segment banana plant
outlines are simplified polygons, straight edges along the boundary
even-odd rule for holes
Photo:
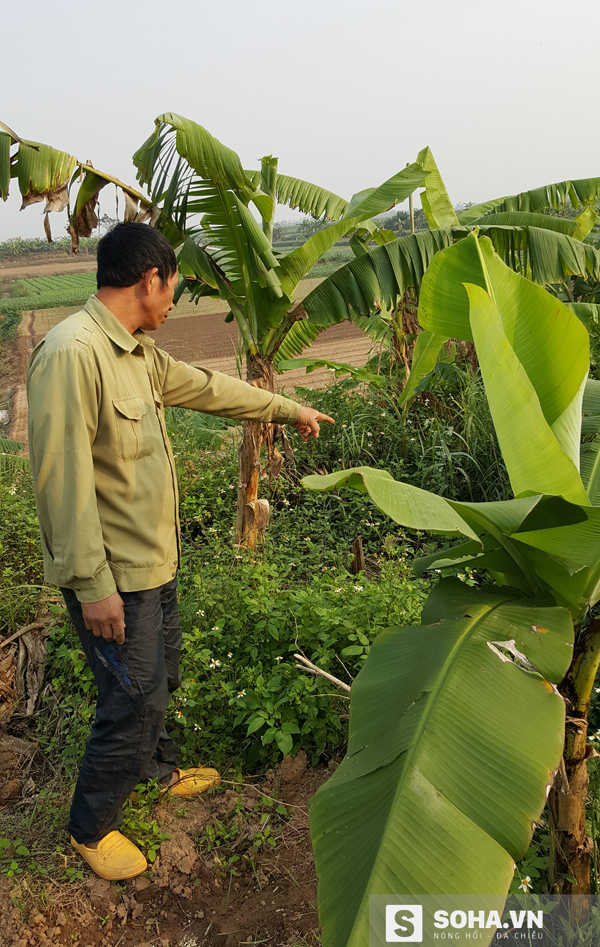
[[[366,237],[382,244],[395,236],[375,224],[373,217],[401,202],[422,185],[430,172],[420,161],[409,165],[379,186],[355,194],[350,201],[306,181],[279,174],[277,158],[264,156],[259,169],[247,171],[236,154],[196,123],[170,112],[157,117],[153,133],[134,156],[140,183],[150,188],[153,203],[162,207],[156,224],[177,248],[182,290],[189,289],[193,298],[209,295],[225,299],[230,307],[226,320],[236,321],[245,350],[248,382],[273,392],[275,361],[303,350],[326,325],[310,323],[302,305],[294,301],[297,286],[320,257],[342,237],[349,234],[362,243]],[[239,484],[236,541],[252,546],[268,518],[268,501],[258,499],[261,447],[268,446],[268,461],[263,474],[276,475],[284,461],[274,442],[281,436],[285,452],[291,452],[282,429],[246,421],[239,455]],[[328,221],[330,225],[312,235],[303,245],[284,257],[278,256],[272,244],[276,204],[280,203]],[[250,208],[251,204],[260,219],[260,225]],[[325,324],[338,321],[334,315]]]
[[[430,229],[371,249],[364,242],[360,257],[343,267],[314,289],[302,302],[311,323],[327,325],[334,314],[336,321],[352,319],[374,338],[389,336],[390,324],[397,338],[416,331],[413,323],[397,325],[389,313],[403,314],[404,302],[411,293],[418,301],[423,277],[438,252],[467,236],[475,226],[492,241],[494,248],[509,267],[552,291],[567,302],[584,322],[598,319],[598,307],[591,292],[600,278],[600,256],[597,237],[591,233],[598,216],[593,206],[600,198],[600,178],[565,181],[455,212],[429,150],[424,148],[417,160],[430,171],[421,198]],[[401,404],[408,403],[436,365],[440,351],[449,338],[445,333],[433,333],[428,327],[426,309],[422,307],[423,322],[416,326],[417,338],[407,363],[409,378],[400,399]],[[553,215],[565,211],[567,198],[580,213],[574,220]],[[296,368],[297,362],[289,358],[281,367]],[[574,293],[569,287],[575,277]]]
[[[98,193],[110,182],[122,191],[125,204],[124,220],[152,221],[155,212],[147,198],[137,190],[109,174],[94,168],[90,162],[83,162],[72,155],[41,143],[22,139],[4,123],[0,122],[0,196],[4,202],[8,199],[11,179],[16,178],[22,201],[21,210],[34,203],[45,201],[44,212],[44,229],[48,241],[52,242],[49,214],[67,209],[69,222],[68,231],[71,237],[73,254],[78,252],[80,237],[89,237],[98,224],[96,209],[98,205]],[[76,197],[72,206],[72,195],[76,188]]]
[[[22,456],[19,452],[24,448],[24,444],[7,438],[0,434],[0,480],[4,475],[14,473],[21,467],[28,467],[29,461],[27,457]]]
[[[193,298],[208,295],[224,298],[231,308],[226,318],[237,323],[246,353],[248,382],[273,391],[275,371],[299,365],[296,359],[326,327],[348,318],[378,341],[390,334],[390,315],[413,289],[417,296],[423,276],[437,252],[468,235],[472,227],[460,223],[429,148],[422,149],[414,162],[378,187],[359,192],[350,201],[308,182],[280,174],[276,157],[263,157],[260,170],[245,171],[238,155],[209,134],[202,126],[171,112],[157,117],[153,133],[134,156],[139,182],[151,188],[152,202],[162,208],[157,224],[177,249],[182,280],[180,293],[189,288]],[[568,274],[600,273],[600,256],[593,247],[582,248],[583,222],[558,220],[550,226],[541,215],[532,213],[527,220],[495,221],[485,226],[496,248],[510,265],[544,283],[558,283]],[[246,422],[240,453],[240,482],[236,523],[236,541],[254,545],[258,524],[268,518],[268,504],[258,498],[261,446],[268,447],[268,463],[262,475],[278,473],[283,459],[274,442],[280,435],[286,454],[290,451],[283,431]],[[299,209],[330,224],[285,257],[278,256],[271,243],[276,203]],[[402,201],[423,184],[422,203],[432,230],[398,240],[372,218]],[[297,286],[318,259],[342,237],[350,235],[357,259],[328,278],[299,303],[294,299]],[[445,338],[432,340],[428,335],[419,344],[419,356],[425,344],[432,370]],[[259,214],[261,226],[249,210],[251,204]],[[595,195],[600,194],[600,179],[594,179]],[[317,364],[305,359],[301,362],[309,369]],[[587,191],[580,197],[587,202],[592,199]]]
[[[473,588],[454,578],[441,578],[425,604],[420,627],[389,628],[376,639],[351,691],[348,753],[332,778],[317,792],[312,804],[311,831],[319,883],[319,909],[326,947],[357,947],[368,942],[368,899],[370,894],[507,894],[517,861],[524,857],[550,790],[553,833],[552,884],[567,893],[589,892],[589,842],[585,836],[586,738],[587,706],[600,659],[600,625],[588,613],[600,596],[600,481],[595,445],[581,444],[583,408],[589,433],[600,429],[600,383],[588,379],[589,341],[585,326],[567,306],[543,288],[507,266],[482,228],[438,253],[422,281],[419,318],[434,335],[473,340],[490,409],[515,498],[505,502],[455,502],[393,479],[386,472],[362,467],[303,479],[306,488],[322,492],[347,487],[367,493],[381,510],[402,526],[460,539],[450,547],[417,561],[416,572],[465,564],[484,582]]]

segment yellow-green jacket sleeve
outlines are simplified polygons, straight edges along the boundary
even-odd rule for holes
[[[161,349],[155,349],[155,362],[160,381],[164,405],[184,407],[215,415],[243,420],[283,423],[296,421],[300,412],[300,405],[289,399],[258,388],[224,374],[203,368],[195,368],[184,362],[175,360]]]
[[[57,351],[45,355],[43,342],[34,352],[29,366],[27,382],[29,409],[29,448],[47,581],[58,586],[72,588],[81,602],[96,602],[116,592],[116,585],[107,561],[97,506],[92,451],[98,420],[99,383],[96,369],[87,346],[74,341]]]

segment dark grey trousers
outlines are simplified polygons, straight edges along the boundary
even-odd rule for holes
[[[80,605],[72,589],[61,590],[96,682],[98,692],[96,714],[77,781],[70,814],[69,831],[78,843],[96,842],[120,826],[123,817],[122,805],[137,783],[152,778],[168,781],[177,764],[177,748],[166,732],[164,719],[171,693],[180,685],[179,666],[181,643],[181,625],[177,602],[177,579],[158,588],[121,594],[124,603],[125,623],[125,642],[120,645],[95,636],[85,628]]]

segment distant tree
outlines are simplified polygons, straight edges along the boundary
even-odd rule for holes
[[[418,208],[414,210],[415,232],[421,231],[429,229],[429,224],[423,208]]]
[[[408,212],[404,211],[399,211],[385,218],[385,226],[390,230],[401,235],[404,233],[410,233],[410,220]]]
[[[286,230],[288,229],[286,224],[282,223],[275,223],[273,229],[273,243],[274,245],[282,242],[285,236]]]
[[[307,240],[315,234],[326,227],[328,222],[324,220],[316,220],[310,217],[306,217],[299,225],[299,232],[303,240]]]
[[[111,231],[119,223],[118,218],[113,218],[106,214],[101,216],[98,223],[98,236],[101,237]]]

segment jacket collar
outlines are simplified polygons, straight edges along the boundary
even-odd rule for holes
[[[131,353],[140,345],[154,345],[154,340],[150,339],[140,328],[132,336],[109,309],[100,301],[95,296],[91,296],[84,307],[104,333],[110,338],[112,342],[125,351]]]

